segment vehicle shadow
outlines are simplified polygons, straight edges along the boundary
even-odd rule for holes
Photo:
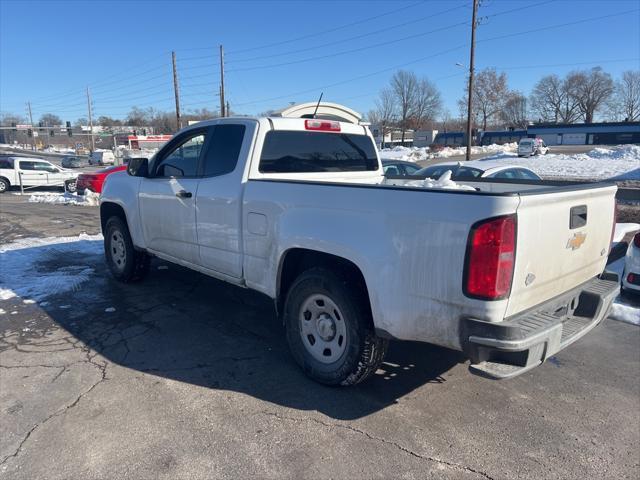
[[[72,253],[76,246],[36,247],[2,253],[2,261],[8,264],[30,258],[24,271],[23,285],[29,283],[29,275],[40,276],[57,272],[75,272],[79,266],[94,270],[89,279],[77,283],[71,290],[49,296],[39,307],[47,313],[47,322],[51,320],[112,363],[141,372],[208,388],[240,392],[268,402],[300,410],[316,410],[336,419],[354,419],[366,416],[396,402],[419,387],[430,384],[435,388],[446,381],[446,372],[465,359],[461,354],[442,348],[414,342],[393,342],[381,370],[365,383],[351,388],[332,388],[318,384],[304,376],[289,354],[283,328],[270,299],[251,291],[235,287],[177,266],[154,260],[150,274],[143,283],[124,285],[114,281],[107,271],[100,251],[101,242],[82,241],[75,244],[86,244],[85,251]],[[37,328],[28,335],[23,335],[21,341],[28,342],[39,333]]]

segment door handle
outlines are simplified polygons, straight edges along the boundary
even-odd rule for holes
[[[192,193],[184,190],[181,190],[175,194],[177,196],[175,197],[184,198],[190,198],[192,197]]]

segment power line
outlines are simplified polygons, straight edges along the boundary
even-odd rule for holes
[[[251,105],[285,98],[293,96],[313,92],[317,92],[329,88],[359,80],[398,69],[410,65],[455,51],[459,50],[467,46],[466,43],[430,55],[382,69],[377,71],[361,75],[327,85],[319,86],[309,89],[269,98],[250,102],[236,103],[235,106]]]
[[[366,33],[318,45],[290,51],[256,57],[233,60],[225,63],[235,63],[246,62],[289,55],[308,51],[335,45],[366,37],[373,35],[377,35],[383,32],[411,24],[420,22],[447,13],[466,7],[466,4],[455,7],[406,22],[394,25],[371,32]]]
[[[263,45],[236,50],[232,50],[229,54],[235,54],[264,49],[295,42],[306,39],[358,25],[389,15],[411,8],[424,3],[424,1],[420,1],[389,11],[370,17],[329,29],[285,40]]]
[[[640,9],[634,9],[607,15],[602,15],[565,23],[559,24],[518,32],[477,40],[477,42],[484,42],[524,35],[557,28],[585,23],[590,21],[599,20],[625,15],[632,13],[640,12]]]
[[[116,78],[122,76],[126,76],[126,79],[137,76],[150,71],[148,70],[139,74],[131,74],[131,71],[154,62],[158,58],[166,53],[166,51],[160,55],[153,57],[147,61],[140,64],[132,68],[128,69],[124,69],[118,73],[113,75],[108,76],[103,78],[99,81],[95,82],[89,82],[92,86],[96,86],[105,84],[103,80],[108,80],[112,78]],[[78,91],[82,91],[82,87],[77,87],[79,88],[73,90],[69,90],[68,93],[64,92],[60,94],[55,94],[49,95],[42,97],[36,98],[36,101],[45,101],[49,99],[64,97],[77,94]]]
[[[272,68],[296,64],[309,62],[333,57],[367,50],[400,42],[406,40],[424,36],[453,28],[467,24],[467,21],[441,27],[437,29],[408,36],[393,40],[357,48],[329,54],[292,61],[275,64],[252,67],[230,69],[229,71],[247,71],[268,68]]]

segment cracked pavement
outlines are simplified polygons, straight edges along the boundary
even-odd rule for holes
[[[393,342],[383,369],[371,381],[351,389],[333,389],[313,383],[302,375],[287,351],[282,328],[268,299],[164,262],[153,261],[151,274],[142,284],[122,285],[110,280],[100,254],[85,259],[95,273],[75,291],[51,296],[43,303],[25,303],[19,296],[0,303],[0,395],[0,479],[224,478],[442,478],[461,479],[554,478],[636,478],[640,477],[640,328],[610,320],[542,366],[514,380],[497,382],[471,376],[461,354],[425,344]],[[0,233],[3,243],[25,237],[64,236],[99,232],[97,208],[28,204],[24,198],[4,195],[0,201]],[[47,269],[64,268],[76,260],[62,256],[47,261]]]

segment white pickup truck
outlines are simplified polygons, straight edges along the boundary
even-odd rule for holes
[[[463,351],[470,357],[472,371],[493,378],[508,378],[533,368],[591,330],[605,318],[620,286],[616,274],[604,272],[613,231],[616,185],[549,186],[535,180],[509,181],[485,179],[463,182],[469,189],[423,188],[405,180],[386,180],[368,127],[330,118],[227,118],[202,122],[182,130],[151,159],[132,159],[126,172],[109,175],[102,193],[100,210],[107,264],[115,278],[126,283],[143,278],[152,255],[270,296],[284,323],[291,352],[304,371],[315,380],[332,385],[353,385],[374,373],[383,360],[389,339],[422,341]]]
[[[66,191],[75,192],[78,173],[55,165],[45,160],[35,157],[27,157],[6,155],[2,154],[0,157],[0,193],[4,193],[12,186],[17,187],[21,185],[25,187],[52,186],[63,187]]]

